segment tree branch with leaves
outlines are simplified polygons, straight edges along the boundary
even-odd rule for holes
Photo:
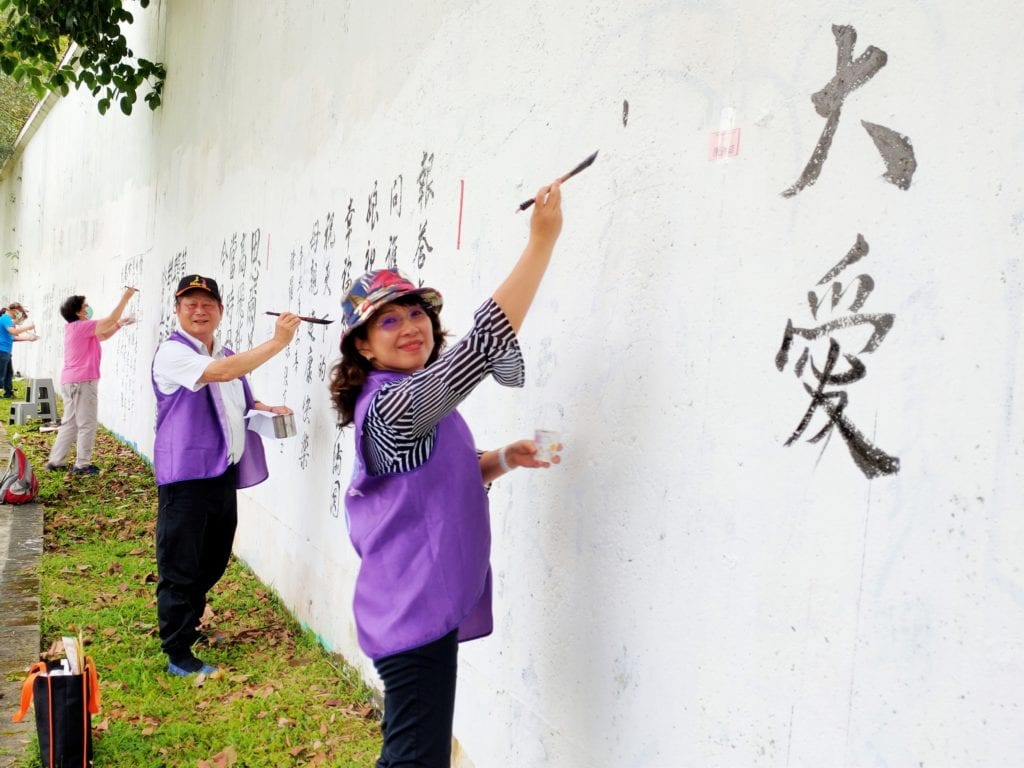
[[[122,32],[122,25],[134,22],[133,14],[125,9],[121,0],[0,0],[0,70],[27,86],[41,99],[48,91],[66,95],[71,87],[86,87],[97,100],[98,111],[104,115],[116,100],[123,114],[130,115],[143,86],[149,87],[143,99],[152,110],[160,105],[166,71],[162,64],[135,56]],[[71,42],[78,46],[75,52],[68,60],[61,62]],[[149,6],[151,0],[136,0],[143,9]]]

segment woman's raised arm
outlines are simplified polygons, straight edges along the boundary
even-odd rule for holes
[[[530,238],[520,258],[508,276],[491,296],[503,310],[514,330],[518,333],[546,270],[562,227],[562,218],[560,184],[556,182],[541,188],[536,196],[530,223]]]

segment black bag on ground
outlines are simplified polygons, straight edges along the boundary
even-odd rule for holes
[[[23,684],[20,711],[12,718],[19,723],[26,713],[30,703],[34,700],[36,725],[40,747],[42,766],[46,768],[89,768],[92,764],[93,750],[91,728],[91,715],[99,711],[99,690],[97,673],[91,658],[85,657],[85,674],[50,674],[62,668],[59,663],[38,662],[30,668],[28,677]]]

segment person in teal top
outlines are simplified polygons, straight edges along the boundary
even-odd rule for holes
[[[13,302],[7,307],[7,311],[0,315],[0,382],[3,388],[3,398],[14,398],[13,383],[13,367],[11,358],[15,337],[21,334],[34,329],[34,322],[26,321],[27,315],[19,302]]]

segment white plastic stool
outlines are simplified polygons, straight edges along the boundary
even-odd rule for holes
[[[56,394],[54,389],[53,380],[48,378],[37,378],[29,380],[26,390],[26,402],[34,404],[35,410],[34,415],[39,417],[43,422],[53,422],[57,420]]]
[[[8,423],[10,425],[21,425],[26,424],[28,420],[37,416],[36,404],[29,402],[17,402],[11,404]]]

